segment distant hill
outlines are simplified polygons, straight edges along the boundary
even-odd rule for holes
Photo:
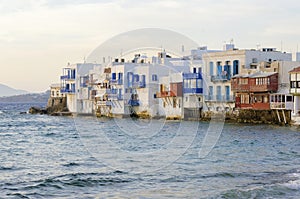
[[[0,102],[9,102],[26,103],[44,103],[46,104],[50,95],[50,91],[49,90],[43,93],[32,93],[20,95],[17,95],[5,97],[0,97]]]
[[[7,96],[19,95],[23,94],[27,94],[28,92],[29,91],[22,90],[18,90],[10,87],[3,84],[0,84],[0,97]]]

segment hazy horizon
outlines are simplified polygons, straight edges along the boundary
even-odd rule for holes
[[[207,45],[209,49],[222,49],[222,44],[233,39],[237,48],[257,48],[257,44],[263,47],[274,47],[280,50],[293,53],[297,51],[299,41],[300,29],[298,25],[300,3],[294,0],[288,1],[276,1],[256,0],[250,1],[222,0],[214,1],[202,0],[174,1],[170,0],[162,1],[143,1],[131,0],[127,1],[117,0],[103,0],[99,1],[93,0],[31,0],[27,1],[17,0],[0,0],[0,23],[2,31],[0,33],[0,58],[2,71],[0,75],[1,83],[17,89],[27,90],[31,92],[42,92],[49,88],[50,84],[59,82],[59,76],[67,63],[80,63],[99,45],[114,36],[124,32],[142,28],[159,28],[171,30],[182,34],[197,42],[200,46]]]

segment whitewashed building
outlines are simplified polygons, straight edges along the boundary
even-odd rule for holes
[[[204,87],[205,99],[205,104],[203,108],[207,111],[230,111],[234,109],[235,105],[235,100],[233,94],[231,90],[231,83],[230,81],[232,76],[239,75],[249,74],[248,70],[254,69],[254,70],[259,68],[259,63],[262,62],[287,61],[292,61],[292,54],[278,51],[274,48],[265,48],[258,50],[250,49],[252,50],[241,50],[235,49],[233,44],[229,44],[224,49],[225,51],[220,52],[208,53],[203,55],[204,65],[203,75],[206,83]]]
[[[63,68],[63,75],[60,77],[61,81],[61,93],[65,94],[67,99],[67,107],[71,113],[83,113],[90,110],[89,105],[91,104],[87,103],[87,104],[83,103],[83,100],[88,98],[85,93],[80,91],[82,90],[80,89],[85,88],[85,84],[81,84],[82,79],[88,75],[90,70],[93,69],[96,64],[88,63],[79,63],[75,64],[69,65],[67,67]]]

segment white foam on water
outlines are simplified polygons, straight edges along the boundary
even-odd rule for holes
[[[295,178],[297,178],[292,180],[291,180],[285,183],[283,183],[283,186],[287,187],[291,189],[300,190],[300,173],[292,173],[287,175],[290,177]]]

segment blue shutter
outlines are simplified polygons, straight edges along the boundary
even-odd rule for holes
[[[217,66],[218,76],[221,76],[222,72],[222,66],[220,65]]]
[[[146,76],[144,75],[142,75],[142,87],[145,87],[146,85]]]
[[[116,73],[112,73],[112,80],[116,80]]]
[[[230,87],[229,86],[225,86],[226,100],[228,101],[230,98]]]

